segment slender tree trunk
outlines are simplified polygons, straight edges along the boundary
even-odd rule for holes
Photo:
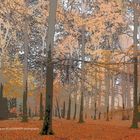
[[[94,98],[94,120],[96,120],[97,110],[97,96],[98,92],[97,85],[98,87],[97,82],[97,68],[95,68],[95,91],[94,95],[95,93]]]
[[[101,112],[99,112],[98,117],[99,121],[101,118]]]
[[[56,105],[54,109],[55,115],[55,117],[58,117],[58,113]]]
[[[50,4],[49,19],[48,28],[47,45],[47,62],[46,66],[47,70],[46,77],[46,99],[45,114],[43,126],[41,133],[43,135],[51,135],[53,134],[52,125],[52,119],[53,103],[53,66],[52,57],[52,53],[54,42],[55,27],[56,19],[57,0],[50,0]]]
[[[43,108],[42,97],[42,93],[40,93],[40,119],[38,120],[43,120]]]
[[[3,84],[1,82],[0,87],[0,99],[4,98],[3,97]]]
[[[76,120],[77,106],[77,103],[75,101],[74,109],[74,113],[73,120]]]
[[[3,50],[4,49],[0,48],[1,49],[0,52],[0,98],[1,100],[3,96],[2,93],[2,62],[3,54],[2,56]],[[1,33],[1,30],[2,26],[0,24],[0,39],[2,35]],[[2,42],[0,40],[0,46],[2,46]],[[0,99],[0,103],[1,105],[1,101]]]
[[[26,89],[24,89],[23,98],[23,111],[22,122],[27,122],[28,121],[27,110],[27,80],[26,82]]]
[[[94,120],[96,120],[97,107],[96,102],[95,100],[94,109]]]
[[[27,115],[31,118],[32,117],[31,112],[31,108],[29,108],[29,112],[27,113],[30,115]]]
[[[101,93],[102,81],[100,79],[99,84],[99,91],[98,104],[98,118],[100,121],[101,117]]]
[[[83,123],[84,121],[84,75],[82,72],[81,76],[82,74],[81,83],[81,95],[80,108],[79,119],[79,123]],[[83,25],[82,28],[82,51],[81,52],[82,56],[82,60],[81,69],[83,73],[84,70],[84,59],[85,55],[84,57],[85,53],[85,25]]]
[[[75,97],[74,112],[73,119],[74,120],[76,120],[77,112],[77,93],[74,94],[76,94]],[[78,79],[76,79],[77,84],[78,82]],[[77,88],[77,91],[76,92],[79,90]],[[78,86],[79,85],[77,85],[77,86]]]
[[[131,91],[130,93],[131,89],[130,78],[130,65],[128,65],[127,68],[127,74],[128,72],[127,77],[127,117],[128,121],[130,118],[130,114],[132,106],[131,103]]]
[[[70,120],[71,118],[71,95],[69,95],[68,110],[67,113],[67,120]]]
[[[46,76],[47,74],[46,78],[47,76],[46,83],[46,100],[45,115],[44,119],[43,128],[41,134],[46,135],[51,135],[53,134],[52,127],[52,116],[53,100],[53,65],[51,55],[51,51],[49,51],[48,54],[47,68],[47,72]]]
[[[23,122],[27,122],[28,121],[27,108],[27,101],[28,87],[28,27],[27,18],[25,15],[25,19],[24,32],[24,69],[23,74],[24,72],[23,81],[23,111],[22,120]]]
[[[109,121],[109,103],[110,89],[110,76],[111,78],[110,73],[109,66],[108,66],[105,71],[105,103],[106,117],[106,121]],[[110,62],[110,53],[106,53],[108,54],[105,54],[105,62]],[[110,46],[109,43],[108,41],[108,46]],[[108,48],[107,51],[109,51]]]
[[[107,107],[107,114],[106,121],[109,121],[109,104]]]
[[[106,117],[106,121],[109,121],[109,101],[110,87],[110,77],[109,70],[107,70],[105,74],[105,81],[106,87],[105,85],[106,89],[105,93],[106,91],[105,96],[105,103]]]
[[[37,106],[35,106],[34,116],[37,117],[38,115],[37,110]]]
[[[43,120],[44,111],[43,104],[43,93],[42,95],[43,91],[43,86],[44,82],[43,81],[43,67],[44,69],[43,64],[41,64],[41,76],[40,89],[40,112],[39,116],[40,116],[39,120]],[[44,49],[44,48],[42,48],[42,52]],[[42,46],[44,47],[44,45]]]
[[[59,105],[57,97],[56,96],[56,101],[58,114],[59,119],[61,119],[61,115]]]
[[[122,120],[125,120],[125,94],[126,90],[125,92],[126,88],[125,77],[124,73],[121,74],[121,81],[122,79],[121,84],[122,88],[121,86],[122,90]],[[125,71],[125,68],[124,69]]]
[[[63,103],[63,111],[62,118],[65,118],[65,109],[66,111],[65,106],[65,100]]]
[[[113,119],[114,105],[115,98],[114,95],[115,97],[114,92],[114,77],[113,76],[111,82],[112,80],[111,84],[111,119]]]
[[[123,120],[127,119],[125,117],[125,105],[123,101],[122,106],[122,120]],[[123,98],[123,100],[124,100],[124,99]]]
[[[138,93],[139,103],[139,107],[140,105],[140,78],[138,76]],[[138,64],[138,75],[140,75],[140,64]],[[138,58],[138,61],[140,61],[140,58]]]
[[[133,87],[133,118],[131,127],[134,128],[138,128],[138,120],[137,116],[138,112],[138,100],[137,96],[138,96],[137,92],[138,84],[138,64],[137,51],[136,53],[137,49],[137,42],[138,44],[137,40],[138,26],[138,15],[136,7],[134,7],[134,33],[133,37],[134,43],[134,56],[133,60],[134,64],[134,71],[133,75],[134,73],[133,84],[134,84]],[[136,0],[133,1],[136,2]]]
[[[81,91],[81,96],[80,109],[79,122],[79,123],[83,123],[84,121],[84,102],[83,91]]]

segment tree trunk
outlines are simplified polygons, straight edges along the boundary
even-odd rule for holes
[[[99,91],[98,104],[98,118],[100,121],[101,117],[101,91],[102,85],[102,81],[100,79],[99,84]]]
[[[37,106],[35,106],[34,116],[37,117],[38,115],[37,110]]]
[[[94,109],[94,120],[96,120],[97,107],[96,102],[95,100]]]
[[[41,64],[41,77],[40,82],[41,80],[40,85],[40,112],[39,116],[40,116],[39,120],[43,120],[44,113],[43,100],[43,84],[44,84],[43,80],[44,82],[43,77],[43,67],[44,69],[43,64]],[[44,49],[44,44],[42,50],[43,52]]]
[[[65,100],[63,103],[63,109],[62,118],[65,118]]]
[[[22,122],[27,122],[28,121],[27,110],[27,91],[28,93],[27,88],[27,82],[26,80],[26,84],[23,95],[23,111],[22,118]]]
[[[55,114],[54,112],[56,118],[57,116],[58,118],[58,113],[56,105],[54,109]]]
[[[73,120],[76,120],[77,112],[77,93],[78,89],[77,90],[75,94],[75,98],[74,111]],[[76,81],[78,83],[78,80],[77,78]],[[77,83],[77,88],[78,86],[78,85]]]
[[[99,121],[101,118],[101,112],[99,112],[98,117]]]
[[[28,87],[28,27],[27,18],[25,15],[25,19],[24,32],[24,67],[23,76],[24,74],[23,79],[23,111],[22,120],[23,122],[27,122],[28,121],[27,108],[27,101]]]
[[[84,102],[83,91],[81,91],[81,96],[80,109],[79,122],[79,123],[83,123],[84,121]]]
[[[95,91],[94,95],[95,93],[94,98],[94,120],[96,120],[96,117],[97,113],[96,115],[97,111],[97,96],[98,92],[97,85],[98,87],[97,82],[97,68],[95,68]]]
[[[53,98],[53,68],[52,55],[52,51],[54,43],[55,26],[56,18],[57,1],[58,0],[50,0],[50,4],[49,19],[48,28],[47,45],[47,62],[46,66],[47,70],[46,77],[46,99],[45,114],[43,126],[41,133],[43,135],[51,135],[53,134],[52,125],[52,120]]]
[[[48,54],[47,69],[47,74],[46,78],[47,76],[46,83],[46,102],[45,115],[44,119],[43,128],[41,134],[46,135],[51,135],[53,134],[52,127],[52,116],[53,100],[53,65],[51,55],[51,51],[49,51]]]
[[[40,119],[38,120],[43,120],[43,108],[42,97],[42,93],[40,93]]]
[[[77,106],[76,102],[75,101],[74,109],[74,113],[73,120],[76,120]]]
[[[133,85],[134,83],[133,88],[133,118],[131,127],[134,128],[138,128],[138,120],[137,116],[138,112],[138,100],[137,96],[138,96],[137,92],[138,84],[138,71],[137,67],[138,69],[137,65],[138,66],[137,62],[138,64],[137,51],[136,53],[137,49],[137,42],[138,26],[138,15],[136,7],[134,7],[134,32],[133,36],[134,44],[134,56],[133,60],[134,64],[134,71],[133,75],[134,73],[133,77],[134,75],[133,81]],[[136,2],[136,1],[137,0],[133,1]]]
[[[109,70],[107,70],[105,74],[105,81],[106,87],[105,85],[106,89],[105,93],[106,91],[105,96],[105,105],[106,117],[106,121],[109,121],[109,101],[110,87],[110,77]]]
[[[68,110],[67,115],[67,120],[70,120],[71,118],[71,95],[69,95]]]
[[[122,120],[126,120],[125,113],[125,105],[123,101],[122,108]]]
[[[0,87],[0,99],[4,98],[3,97],[3,84],[1,82]]]
[[[112,77],[111,82],[111,119],[113,119],[114,105],[115,98],[114,95],[115,97],[114,92],[114,87],[115,89],[114,84],[114,77]]]
[[[126,87],[124,74],[122,72],[122,79],[121,83],[122,89],[122,120],[125,120],[125,93]]]
[[[128,72],[127,77],[127,117],[128,121],[130,118],[130,114],[132,106],[131,103],[131,91],[130,93],[131,89],[130,85],[131,87],[130,80],[130,67],[128,64],[127,69],[127,74]]]
[[[31,112],[31,108],[29,108],[29,112],[27,113],[30,115],[27,115],[31,118],[32,117]]]
[[[110,88],[110,76],[111,78],[110,73],[109,66],[108,66],[105,71],[105,105],[106,117],[106,121],[109,121],[109,102]],[[110,54],[108,53],[106,54],[105,55],[105,62],[110,62]],[[108,45],[109,47],[109,42]]]
[[[61,115],[59,105],[57,98],[56,96],[56,101],[58,114],[59,119],[61,119]]]
[[[84,75],[85,74],[81,73],[81,95],[80,108],[79,119],[79,123],[83,123],[84,121]],[[82,51],[81,49],[82,60],[81,69],[83,73],[84,71],[84,61],[85,55],[84,57],[85,53],[85,25],[83,25],[82,28]]]

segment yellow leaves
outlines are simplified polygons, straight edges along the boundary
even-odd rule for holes
[[[64,16],[63,12],[64,12],[62,8],[60,7],[58,7],[57,12],[57,20],[64,21],[66,17]]]
[[[76,25],[78,26],[82,26],[84,23],[84,19],[83,21],[82,17],[78,16],[74,16],[74,20]]]
[[[54,88],[54,96],[59,96],[62,91],[62,86],[59,82],[58,79],[55,79],[54,84],[53,82]]]
[[[102,50],[102,53],[101,54],[106,57],[111,56],[112,53],[111,50]]]
[[[10,92],[11,89],[9,85],[5,84],[7,85],[4,85],[4,93],[3,91],[4,95],[4,96],[8,96]]]
[[[19,94],[19,93],[15,91],[15,92],[12,93],[12,97],[21,98],[22,96],[22,94]]]
[[[34,93],[30,92],[29,91],[28,96],[33,96],[33,94]]]
[[[4,87],[4,95],[7,97],[22,97],[23,91],[23,66],[19,60],[18,61],[18,57],[15,57],[15,60],[11,63],[10,67],[9,65],[4,65],[3,69],[2,70],[2,75],[4,78],[3,77]],[[31,73],[29,73],[28,82],[29,86],[29,90],[31,90],[35,88],[34,83],[34,78]],[[32,93],[28,94],[31,96],[32,96]]]
[[[20,96],[23,95],[18,92],[23,90],[22,89],[21,87],[17,87],[19,86],[15,84],[15,85],[12,84],[8,82],[4,84],[4,96],[9,97],[22,97]]]
[[[5,70],[5,74],[3,75],[6,75],[8,77],[7,82],[4,83],[4,95],[7,97],[12,97],[10,96],[15,97],[21,97],[23,92],[23,76],[22,71],[17,71],[19,70],[15,68],[10,70],[9,69]],[[33,76],[29,75],[29,79],[28,77],[29,81],[28,80],[29,84],[29,91],[34,89],[35,87],[33,83],[34,79]],[[29,96],[33,96],[33,93],[31,92],[29,92]]]
[[[105,59],[110,56],[112,55],[112,54],[111,50],[106,50],[100,49],[92,51],[93,50],[87,49],[86,48],[86,52],[94,57],[95,56],[99,56],[99,60],[103,62],[105,62]]]
[[[28,87],[29,91],[31,91],[35,89],[36,87],[34,83],[34,78],[32,74],[30,73],[29,72],[28,79]],[[29,94],[32,96],[32,93]]]
[[[56,48],[57,49],[56,53],[57,52],[56,56],[58,54],[63,54],[70,53],[75,49],[73,48],[78,47],[78,43],[77,38],[75,38],[72,36],[69,36],[65,37],[63,41],[60,43],[59,44]]]

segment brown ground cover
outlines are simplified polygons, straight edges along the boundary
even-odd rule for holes
[[[55,134],[54,136],[42,136],[39,134],[40,130],[0,130],[0,140],[140,140],[140,129],[130,129],[130,126],[131,122],[129,121],[116,121],[118,120],[106,122],[102,120],[100,121],[89,120],[82,124],[73,121],[69,121],[62,119],[63,120],[54,119],[53,122],[53,126]],[[17,120],[8,120],[4,121],[0,121],[0,128],[37,128],[41,129],[42,125],[42,121],[33,120],[28,122],[29,123],[23,123]]]

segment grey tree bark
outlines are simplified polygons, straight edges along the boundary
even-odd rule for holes
[[[41,67],[41,79],[40,92],[40,111],[39,109],[40,113],[39,116],[40,116],[39,120],[43,120],[43,112],[44,114],[43,107],[43,94],[42,96],[43,90],[43,64]]]
[[[133,42],[134,46],[134,56],[133,60],[134,64],[134,68],[133,77],[134,75],[133,82],[133,118],[131,127],[134,128],[138,128],[138,120],[137,116],[138,112],[138,65],[137,50],[137,46],[138,40],[137,42],[138,27],[138,17],[137,6],[135,6],[133,10],[134,10],[134,29],[133,38],[134,44]],[[134,0],[134,2],[137,2],[137,0]]]
[[[47,60],[46,65],[47,69],[46,76],[46,100],[45,113],[43,127],[41,133],[43,135],[51,135],[53,134],[52,125],[52,119],[53,103],[53,68],[52,55],[52,51],[54,44],[55,25],[56,21],[56,14],[57,4],[57,0],[50,0],[50,3],[49,18],[47,39]]]
[[[28,44],[29,46],[28,39],[28,19],[26,15],[24,18],[24,63],[23,78],[23,109],[22,120],[23,122],[27,122],[28,121],[27,106],[28,87]]]
[[[80,108],[79,119],[79,123],[83,123],[84,121],[84,73],[83,75],[84,67],[84,61],[85,55],[84,57],[85,53],[85,25],[83,25],[82,28],[82,50],[81,51],[82,59],[81,68],[82,72],[81,76],[82,74],[81,81],[81,93]]]
[[[105,73],[105,108],[106,116],[106,120],[109,121],[109,102],[110,88],[110,73],[108,69],[107,69]]]

